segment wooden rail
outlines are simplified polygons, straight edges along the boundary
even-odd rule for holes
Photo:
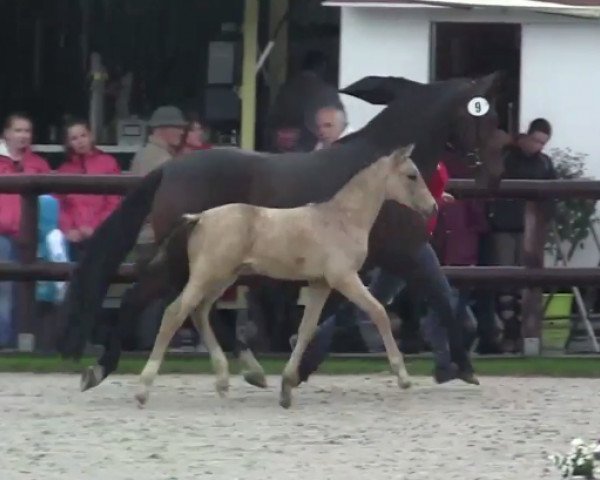
[[[529,287],[524,298],[523,311],[524,338],[539,338],[541,330],[541,291],[538,287],[582,285],[600,285],[600,268],[543,268],[544,245],[547,219],[543,218],[536,202],[545,199],[560,199],[573,198],[600,199],[600,181],[576,180],[537,181],[533,180],[505,180],[497,190],[490,192],[476,186],[472,180],[450,180],[449,190],[459,198],[517,198],[527,200],[525,242],[525,267],[443,267],[450,281],[458,285],[474,285],[491,288],[509,284],[515,287]],[[9,262],[0,262],[0,280],[19,280],[17,330],[21,335],[34,333],[35,280],[67,280],[74,264],[60,264],[37,261],[37,240],[38,195],[71,193],[92,194],[125,194],[140,182],[140,177],[126,174],[118,176],[110,175],[64,175],[60,174],[30,175],[0,175],[0,193],[14,193],[22,196],[22,214],[20,232],[17,242],[19,249],[19,263]],[[130,282],[135,280],[136,272],[131,264],[123,264],[113,278],[114,282]]]

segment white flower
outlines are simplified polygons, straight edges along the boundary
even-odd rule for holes
[[[585,442],[580,438],[576,438],[571,441],[571,446],[574,448],[585,445]]]
[[[600,443],[598,443],[593,450],[594,453],[600,453]]]
[[[579,457],[576,462],[577,467],[578,466],[582,466],[586,463],[586,459],[582,457]]]

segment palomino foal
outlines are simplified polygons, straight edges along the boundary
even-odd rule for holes
[[[330,201],[288,209],[271,209],[242,204],[231,204],[217,207],[195,215],[184,215],[184,225],[189,228],[188,251],[190,262],[190,278],[180,296],[166,309],[152,353],[141,375],[141,388],[135,396],[140,405],[145,404],[170,340],[189,314],[199,309],[193,316],[209,352],[217,377],[217,391],[223,396],[229,385],[227,360],[210,327],[209,314],[212,305],[239,276],[246,274],[263,275],[278,279],[308,281],[307,302],[299,328],[297,343],[283,372],[279,405],[287,408],[291,405],[292,389],[299,384],[298,368],[301,357],[316,328],[319,316],[331,289],[337,290],[369,314],[382,336],[391,368],[402,388],[409,388],[410,381],[402,356],[393,337],[385,308],[369,293],[357,273],[366,259],[370,231],[385,200],[389,199],[411,207],[427,218],[438,208],[410,155],[414,147],[410,145],[381,158],[358,173]]]

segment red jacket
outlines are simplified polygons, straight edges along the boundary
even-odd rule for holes
[[[0,175],[15,174],[23,173],[26,174],[39,174],[50,173],[50,169],[46,161],[41,157],[29,150],[25,152],[22,162],[18,164],[9,157],[4,144],[0,144]],[[16,236],[19,232],[21,213],[21,202],[19,194],[0,194],[0,235],[11,236]],[[19,165],[23,169],[18,169]]]
[[[121,197],[116,195],[65,194],[56,196],[60,199],[60,216],[59,221],[60,229],[65,233],[73,229],[78,229],[82,227],[88,227],[94,230],[106,219],[119,204]],[[120,174],[121,171],[115,158],[95,148],[92,153],[85,157],[75,154],[71,154],[67,161],[61,165],[57,172],[65,174]]]
[[[481,234],[487,231],[487,227],[484,202],[478,199],[465,199],[442,205],[439,211],[439,218],[438,227],[434,234],[433,243],[443,265],[461,266],[478,265],[479,243]],[[457,156],[451,154],[445,156],[444,161],[447,167],[449,175],[453,178],[468,178],[471,174]]]
[[[440,161],[435,172],[431,178],[427,185],[432,195],[440,207],[442,197],[449,179],[448,171],[444,163]],[[431,235],[435,229],[437,224],[438,216],[434,215],[429,220],[427,225],[429,234]]]

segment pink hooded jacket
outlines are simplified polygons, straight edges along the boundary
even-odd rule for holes
[[[30,150],[26,151],[21,162],[16,162],[11,158],[4,142],[0,142],[0,175],[15,174],[39,174],[50,173],[50,168],[45,160]],[[21,214],[21,200],[19,194],[0,194],[0,235],[13,237],[19,233]]]
[[[59,222],[60,228],[65,234],[70,230],[88,227],[94,230],[107,218],[118,205],[121,199],[118,195],[66,194],[57,196],[60,202],[60,215]],[[63,174],[90,174],[94,175],[109,174],[120,174],[121,170],[115,158],[95,148],[89,155],[85,156],[71,154],[65,163],[61,165],[57,171]]]

